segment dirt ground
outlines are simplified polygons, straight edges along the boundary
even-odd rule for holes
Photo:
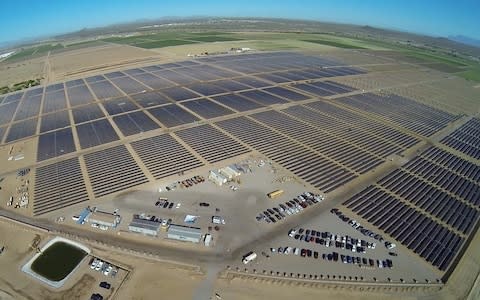
[[[44,77],[44,58],[38,58],[32,60],[10,63],[0,63],[0,86],[4,86],[13,84],[25,81],[31,79],[35,79]]]

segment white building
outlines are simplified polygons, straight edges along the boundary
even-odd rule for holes
[[[210,234],[206,234],[204,238],[204,245],[208,247],[210,246],[212,239],[212,235]]]
[[[159,230],[160,224],[161,223],[145,219],[134,218],[128,227],[129,231],[151,236],[157,236]]]
[[[209,177],[208,177],[211,181],[220,186],[226,183],[227,182],[227,178],[225,177],[219,172],[215,170],[211,170],[209,173]]]
[[[219,168],[219,173],[225,177],[229,180],[231,180],[236,177],[241,175],[239,171],[229,166],[228,166],[220,169]]]
[[[167,238],[182,241],[186,241],[195,243],[199,243],[201,239],[202,234],[201,233],[201,229],[196,227],[190,227],[178,225],[170,225],[170,226],[167,233]]]
[[[105,212],[97,210],[96,210],[92,212],[85,218],[85,221],[89,222],[89,223],[101,225],[113,228],[116,228],[117,226],[121,221],[121,219],[120,215],[119,215],[112,213]]]

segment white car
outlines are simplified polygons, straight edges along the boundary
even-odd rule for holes
[[[181,207],[181,203],[177,203],[176,208],[177,209]]]
[[[113,268],[110,264],[103,273],[105,276],[108,276],[112,270]]]
[[[98,262],[98,259],[94,259],[90,266],[90,267],[92,270],[95,269],[96,266]]]
[[[104,263],[103,261],[99,261],[96,266],[95,269],[97,271],[99,271],[102,267]]]
[[[300,252],[300,249],[298,248],[294,248],[294,255],[297,255],[298,256]]]

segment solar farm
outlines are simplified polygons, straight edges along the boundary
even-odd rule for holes
[[[0,144],[7,149],[28,141],[34,142],[32,170],[33,182],[31,216],[40,218],[52,216],[58,211],[110,200],[123,193],[141,189],[148,185],[175,179],[180,174],[207,169],[253,155],[264,157],[295,178],[308,190],[325,195],[327,204],[317,209],[329,212],[334,208],[365,226],[379,232],[397,245],[397,249],[446,282],[478,230],[480,202],[480,119],[459,108],[453,112],[445,108],[442,99],[432,102],[410,96],[405,90],[407,84],[416,85],[409,69],[383,74],[365,65],[348,64],[332,57],[290,52],[266,52],[237,55],[214,56],[121,70],[30,89],[0,98]],[[420,72],[422,76],[440,80],[443,75],[438,71]]]

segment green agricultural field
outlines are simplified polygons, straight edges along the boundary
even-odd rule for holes
[[[181,40],[160,40],[156,41],[151,41],[134,44],[134,46],[147,49],[158,48],[173,46],[190,44],[194,44],[197,43],[193,41]]]
[[[458,73],[456,74],[459,76],[468,80],[474,81],[476,82],[480,82],[480,68],[477,67],[477,68],[470,69],[470,70]]]
[[[366,49],[366,48],[345,43],[327,40],[303,40],[301,41],[307,42],[320,44],[324,45],[331,46],[339,48],[354,49]]]
[[[7,58],[6,61],[12,61],[22,59],[27,59],[31,57],[35,57],[40,56],[45,54],[49,51],[51,51],[59,49],[63,49],[65,47],[61,44],[57,43],[58,44],[49,44],[41,45],[34,47],[23,49],[20,50],[15,53]]]
[[[233,41],[240,41],[241,39],[224,36],[212,35],[214,36],[209,36],[191,37],[190,39],[195,41],[204,42],[214,42]]]

